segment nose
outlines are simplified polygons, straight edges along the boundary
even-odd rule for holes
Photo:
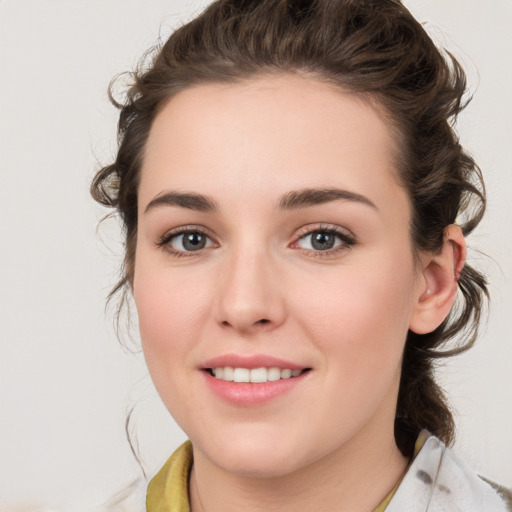
[[[240,250],[226,261],[222,274],[219,278],[219,285],[217,291],[217,301],[215,309],[218,323],[224,328],[230,328],[246,335],[272,330],[281,325],[284,321],[286,315],[283,289],[278,266],[265,251],[255,252],[250,250],[244,251]]]

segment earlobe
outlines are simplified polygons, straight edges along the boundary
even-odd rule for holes
[[[456,225],[450,225],[444,229],[443,246],[437,254],[426,254],[422,263],[421,279],[410,323],[410,330],[418,334],[425,334],[433,331],[445,320],[454,302],[458,285],[458,281],[466,260],[466,244],[460,227]]]

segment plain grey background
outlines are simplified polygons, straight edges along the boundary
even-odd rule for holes
[[[115,221],[106,222],[97,235],[96,226],[103,213],[88,196],[88,185],[99,163],[108,163],[114,153],[116,113],[106,99],[107,84],[115,74],[132,68],[146,49],[208,2],[177,0],[0,0],[0,454],[0,506],[31,502],[71,510],[101,502],[139,473],[123,432],[127,408],[137,403],[133,416],[148,474],[152,475],[185,436],[167,415],[147,377],[141,356],[126,355],[117,343],[110,316],[104,313],[104,299],[114,280],[122,249]],[[474,351],[447,362],[440,374],[457,413],[459,435],[455,450],[485,475],[512,487],[512,227],[512,31],[512,2],[508,0],[404,0],[406,4],[437,40],[455,54],[465,65],[474,99],[458,123],[462,141],[479,161],[488,183],[489,209],[484,222],[470,240],[470,261],[488,273],[493,300],[488,325]],[[493,259],[479,255],[481,250]]]

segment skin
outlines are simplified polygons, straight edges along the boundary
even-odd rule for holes
[[[392,133],[373,105],[312,78],[280,74],[230,85],[210,84],[188,88],[172,98],[156,116],[147,144],[139,189],[139,222],[133,288],[144,352],[151,376],[165,405],[193,442],[194,466],[190,486],[191,510],[351,510],[372,510],[396,484],[408,465],[394,442],[393,428],[403,349],[408,329],[427,333],[441,323],[451,307],[465,253],[463,237],[455,225],[446,230],[442,252],[414,259],[409,230],[411,213],[408,194],[398,183],[393,156],[394,144]],[[271,355],[312,369],[302,381],[289,392],[257,407],[240,407],[224,402],[207,388],[201,368],[203,361],[226,353]],[[279,204],[291,191],[335,187],[368,200],[337,199],[298,208],[280,209]],[[169,192],[202,194],[216,203],[216,211],[202,211],[182,205],[155,203],[155,199]],[[203,250],[186,252],[178,235],[161,245],[162,238],[185,225],[206,232],[208,242]],[[328,228],[350,236],[354,244],[335,236],[336,247],[328,251],[314,249],[308,233]]]

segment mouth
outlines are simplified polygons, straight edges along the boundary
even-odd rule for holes
[[[304,389],[305,383],[310,380],[309,376],[314,369],[301,363],[283,359],[266,354],[243,354],[227,353],[203,362],[199,368],[204,376],[207,387],[219,398],[233,406],[244,407],[261,406],[274,401],[296,389]]]
[[[204,371],[216,379],[228,382],[241,383],[251,383],[260,384],[270,382],[275,382],[281,380],[288,380],[296,378],[311,370],[311,368],[295,369],[288,368],[270,367],[247,368],[243,367],[220,366],[212,368],[205,368]]]

